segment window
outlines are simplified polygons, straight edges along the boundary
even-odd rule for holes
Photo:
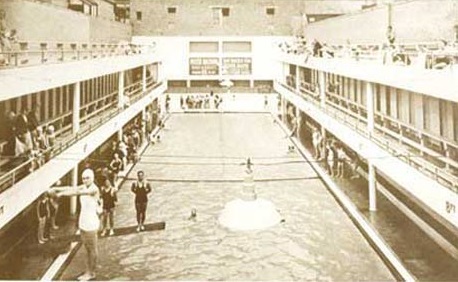
[[[228,8],[224,8],[220,9],[222,10],[222,16],[224,17],[228,17],[230,14],[230,9]]]
[[[266,14],[271,16],[275,15],[275,8],[271,7],[267,7],[269,8],[266,8]]]
[[[228,17],[230,14],[230,8],[226,7],[211,7],[212,11],[213,23],[216,25],[222,25],[223,21],[223,17]]]
[[[175,7],[168,7],[167,10],[168,14],[176,14],[177,10],[177,8]]]
[[[141,21],[142,19],[142,12],[141,11],[137,11],[136,13],[136,17],[138,21]]]

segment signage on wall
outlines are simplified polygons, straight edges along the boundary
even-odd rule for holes
[[[189,71],[190,75],[218,75],[219,73],[219,66],[218,68],[219,59],[217,58],[190,58],[189,61]]]
[[[250,58],[223,58],[223,67],[222,74],[227,75],[251,75],[251,71],[252,59]]]

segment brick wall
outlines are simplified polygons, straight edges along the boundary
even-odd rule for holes
[[[111,21],[99,18],[93,17],[89,17],[90,27],[90,33],[89,37],[91,42],[110,42],[129,41],[131,40],[132,30],[130,24],[126,24],[114,21]]]
[[[23,41],[87,41],[89,37],[89,22],[85,15],[68,10],[50,3],[44,3],[16,0],[0,0],[1,7],[6,13],[6,24],[8,29],[16,29],[18,33],[18,40]]]
[[[292,35],[294,28],[293,17],[299,18],[304,11],[320,14],[342,13],[359,9],[364,1],[333,1],[333,6],[327,1],[320,0],[305,2],[301,0],[234,0],[228,1],[216,0],[183,1],[179,0],[131,0],[131,21],[133,25],[135,35],[155,36],[162,35],[172,36],[176,35],[187,36],[215,36],[238,35],[242,36],[259,35]],[[216,6],[230,8],[229,17],[222,17],[222,25],[214,24],[212,8]],[[266,7],[275,7],[275,12],[274,16],[266,14]],[[168,14],[167,7],[176,7],[176,14]],[[141,13],[141,21],[137,20],[137,12]]]
[[[106,1],[102,0],[96,0],[96,1],[98,5],[98,17],[101,18],[109,20],[114,20],[114,5]]]

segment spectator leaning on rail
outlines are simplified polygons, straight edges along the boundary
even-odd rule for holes
[[[3,147],[3,151],[2,153],[4,156],[13,157],[16,155],[16,126],[15,124],[16,116],[15,112],[11,111],[5,116],[5,123],[2,123],[2,132],[4,129],[4,135],[6,138],[7,142],[5,146]]]

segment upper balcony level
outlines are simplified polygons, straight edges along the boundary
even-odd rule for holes
[[[453,45],[445,50],[438,48],[440,43],[434,42],[411,44],[397,44],[387,49],[375,44],[341,46],[343,45],[327,46],[318,48],[311,44],[306,44],[295,39],[291,41],[279,43],[278,47],[277,60],[286,63],[305,67],[351,78],[385,85],[450,101],[458,102],[458,50],[458,46]],[[390,52],[394,50],[405,50],[397,53]],[[426,53],[418,50],[428,50]],[[412,62],[406,65],[406,61]]]
[[[44,48],[25,51],[9,51],[1,53],[6,61],[12,63],[0,69],[0,101],[2,101],[45,90],[71,84],[79,81],[91,79],[105,75],[130,69],[146,65],[160,62],[160,58],[156,56],[152,45],[135,45],[126,43],[122,44],[85,44],[41,43],[41,46],[59,46],[59,49],[50,49]],[[16,67],[16,64],[22,65],[24,67]],[[28,60],[21,64],[24,59]]]

